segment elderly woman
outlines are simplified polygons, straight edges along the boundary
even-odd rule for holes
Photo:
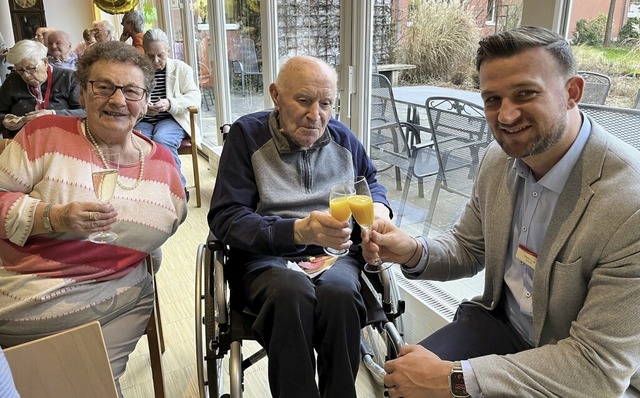
[[[148,322],[154,299],[152,280],[145,267],[144,258],[161,246],[176,230],[186,216],[186,203],[179,176],[169,151],[133,130],[136,120],[146,112],[149,93],[152,89],[154,72],[149,60],[132,47],[117,40],[92,46],[78,62],[77,79],[81,89],[80,101],[87,111],[86,118],[43,116],[26,125],[0,155],[0,323],[0,346],[10,346],[32,340],[95,320],[100,321],[116,382],[124,373],[128,356],[134,349]],[[98,202],[92,185],[91,150],[104,151],[109,148],[120,152],[120,164],[114,196],[108,205]],[[118,234],[117,240],[107,244],[94,244],[86,238],[93,232],[111,230]]]
[[[137,10],[131,10],[123,15],[121,24],[123,28],[122,33],[120,37],[120,41],[127,41],[130,37],[133,43],[130,43],[142,53],[144,53],[143,42],[143,34],[145,23],[143,14]]]
[[[177,152],[181,142],[189,128],[189,122],[188,106],[198,106],[201,101],[201,94],[195,81],[192,67],[179,60],[168,58],[169,50],[168,39],[165,33],[159,29],[153,29],[146,32],[143,37],[143,44],[145,53],[152,63],[155,70],[156,85],[151,95],[151,103],[148,107],[145,117],[136,126],[143,134],[154,141],[163,145],[169,149],[177,165],[180,170],[181,162]],[[180,172],[182,184],[186,185],[186,179]]]
[[[84,40],[78,44],[73,51],[78,57],[82,56],[87,49],[93,45],[96,41],[93,35],[92,29],[84,29],[82,35]]]
[[[113,25],[109,21],[105,20],[97,20],[92,23],[93,29],[92,27],[92,32],[97,43],[98,42],[105,42],[114,40],[114,35],[115,29]]]
[[[0,88],[0,119],[2,123],[0,131],[5,138],[11,138],[28,122],[40,116],[53,114],[84,117],[86,114],[79,101],[79,87],[74,79],[72,70],[51,66],[47,58],[47,48],[38,42],[29,40],[21,40],[7,54],[7,61],[15,66]]]

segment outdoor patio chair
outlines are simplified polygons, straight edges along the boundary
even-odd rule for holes
[[[438,173],[430,201],[427,219],[424,225],[423,235],[427,236],[433,220],[441,189],[467,198],[470,196],[477,169],[486,149],[493,138],[492,134],[485,119],[483,107],[468,101],[449,97],[431,97],[426,100],[427,115],[434,145],[431,151],[436,153],[424,153],[423,157],[429,156],[422,168],[432,168],[431,162],[436,161]],[[416,162],[424,160],[417,158]]]
[[[207,97],[207,93],[212,105],[214,104],[213,87],[213,79],[209,67],[203,62],[198,62],[199,71],[198,80],[199,86],[202,96],[202,101],[208,111],[209,109],[209,102]]]
[[[399,121],[394,98],[390,82],[383,74],[372,74],[371,103],[371,148],[370,155],[379,172],[383,172],[391,168],[395,168],[396,189],[402,192],[400,209],[397,213],[396,224],[400,225],[412,177],[418,177],[418,192],[420,197],[424,197],[423,178],[437,173],[437,168],[433,170],[421,170],[419,174],[414,170],[413,159],[418,151],[427,146],[431,145],[431,142],[422,145],[419,133],[415,126],[410,123]],[[406,173],[404,190],[402,186],[402,172]]]
[[[608,76],[599,73],[586,71],[579,71],[577,72],[585,81],[583,96],[580,103],[603,105],[609,93],[611,85],[611,81]]]
[[[609,133],[615,136],[640,150],[640,110],[637,109],[610,107],[600,105],[586,104],[581,103],[578,108],[591,117]]]
[[[635,103],[633,104],[633,108],[636,109],[640,109],[640,89],[639,89],[635,99]]]
[[[246,88],[246,79],[255,76],[258,78],[262,75],[260,69],[258,62],[255,44],[253,40],[248,38],[242,38],[233,50],[233,54],[235,54],[236,59],[231,59],[232,70],[234,74],[240,74],[242,92],[242,96],[245,96]]]

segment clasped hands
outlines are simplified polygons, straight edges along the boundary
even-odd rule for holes
[[[148,104],[146,115],[149,116],[154,116],[160,112],[164,112],[169,110],[171,105],[169,100],[167,99],[161,99],[157,101],[158,102]]]

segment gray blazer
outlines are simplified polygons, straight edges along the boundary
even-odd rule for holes
[[[609,134],[592,120],[592,133],[561,194],[540,250],[533,282],[533,321],[536,348],[507,356],[490,355],[469,360],[485,397],[601,397],[636,396],[639,391],[629,387],[630,379],[640,367],[640,153]],[[426,269],[419,279],[448,280],[471,276],[485,268],[485,287],[483,295],[472,300],[488,308],[494,308],[500,301],[518,178],[513,168],[514,159],[507,156],[497,144],[492,143],[479,169],[472,195],[459,220],[449,232],[435,239],[427,239],[429,256]]]

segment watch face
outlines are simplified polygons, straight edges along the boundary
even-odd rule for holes
[[[17,5],[23,8],[29,8],[34,6],[36,2],[36,0],[14,0]]]

